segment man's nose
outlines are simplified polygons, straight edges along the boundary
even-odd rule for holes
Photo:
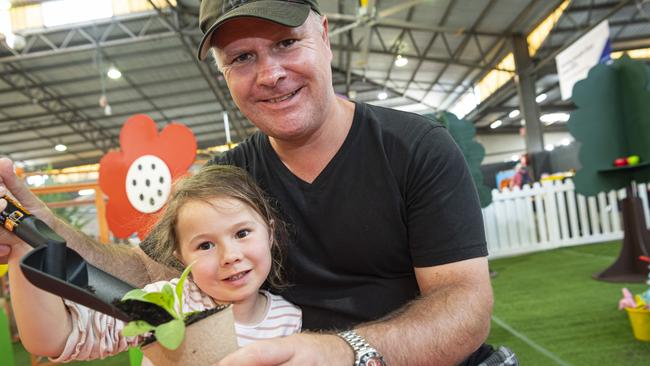
[[[257,81],[258,85],[269,87],[275,87],[280,80],[286,77],[286,72],[277,58],[272,56],[265,56],[267,57],[262,57],[259,63],[259,68],[257,74]]]

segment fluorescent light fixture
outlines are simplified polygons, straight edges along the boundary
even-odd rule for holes
[[[540,121],[546,124],[546,125],[550,125],[557,122],[567,122],[571,116],[567,113],[547,113],[549,114],[545,114],[540,117]]]
[[[108,69],[107,74],[107,76],[113,80],[118,79],[122,76],[122,73],[116,67],[112,66]]]
[[[408,60],[407,58],[402,56],[403,55],[397,55],[397,56],[394,62],[395,66],[399,67],[403,67],[407,65],[408,64]]]
[[[545,93],[543,93],[539,95],[535,99],[537,103],[541,103],[547,99],[547,94]]]
[[[58,144],[53,148],[57,151],[62,152],[67,150],[67,146],[63,144]]]
[[[380,100],[384,100],[387,99],[388,95],[385,91],[382,91],[377,94],[377,98]]]
[[[520,111],[517,109],[513,110],[508,114],[509,119],[510,118],[515,118],[519,116],[520,115]]]
[[[501,126],[502,125],[502,121],[501,120],[498,120],[494,121],[494,122],[490,124],[490,128],[493,129],[495,129]]]
[[[561,143],[563,146],[567,146],[571,144],[572,140],[569,138],[566,138],[562,139]]]
[[[553,151],[555,147],[553,144],[548,144],[545,146],[545,150],[551,152],[549,151]]]
[[[416,104],[411,104],[407,105],[392,107],[392,109],[400,110],[402,111],[415,113],[425,111],[430,109],[429,107],[421,103],[414,103]]]

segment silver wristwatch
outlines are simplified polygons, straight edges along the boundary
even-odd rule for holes
[[[336,334],[344,340],[345,340],[355,353],[355,360],[353,366],[387,366],[383,359],[382,355],[353,330],[342,331]]]

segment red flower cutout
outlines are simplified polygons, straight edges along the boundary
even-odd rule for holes
[[[154,214],[162,208],[170,194],[172,182],[185,173],[195,160],[197,146],[195,137],[189,128],[179,123],[170,123],[158,134],[157,124],[148,116],[141,114],[130,117],[124,124],[120,133],[121,150],[109,152],[101,158],[99,172],[99,185],[108,198],[106,216],[109,227],[115,237],[125,238],[136,232],[141,240],[145,237],[156,218]]]

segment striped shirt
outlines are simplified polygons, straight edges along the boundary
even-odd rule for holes
[[[142,337],[125,337],[120,333],[126,323],[114,318],[65,299],[65,304],[70,314],[72,323],[72,329],[62,353],[58,358],[50,358],[51,361],[59,363],[75,360],[89,360],[107,357],[125,351],[129,347],[136,346],[142,341]],[[238,345],[243,346],[257,340],[289,335],[301,331],[302,315],[301,309],[290,303],[280,296],[261,290],[260,292],[267,297],[267,306],[266,313],[262,321],[252,325],[235,323]],[[189,277],[183,288],[183,309],[185,313],[210,309],[216,306],[212,298],[201,291]],[[164,285],[168,283],[175,286],[179,279],[174,279],[170,281],[161,281],[144,286],[146,292],[160,291]]]

